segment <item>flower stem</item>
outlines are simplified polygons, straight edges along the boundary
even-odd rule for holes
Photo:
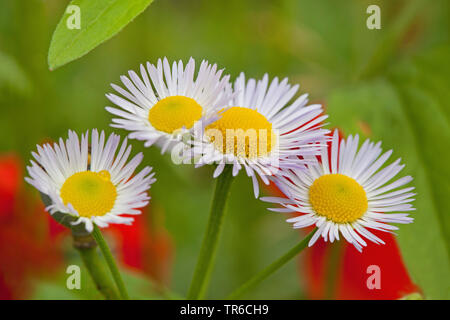
[[[98,290],[107,300],[115,300],[119,299],[118,293],[114,287],[114,285],[107,273],[106,268],[104,261],[100,259],[100,257],[97,252],[97,246],[94,240],[90,236],[86,237],[81,237],[74,235],[74,246],[78,251],[87,270]]]
[[[271,275],[283,266],[298,254],[304,249],[306,248],[309,241],[312,237],[316,229],[314,229],[311,233],[306,236],[303,240],[292,248],[285,254],[278,259],[270,265],[246,282],[236,290],[229,295],[226,299],[236,299],[243,295],[246,292],[255,287],[260,283]]]
[[[119,291],[120,295],[123,300],[128,300],[129,298],[128,294],[121,276],[112,254],[97,225],[94,224],[94,229],[92,235],[97,243],[108,265],[114,280],[116,284]]]
[[[330,300],[334,298],[336,291],[337,282],[338,278],[338,275],[340,271],[340,266],[342,257],[343,247],[342,242],[338,241],[329,246],[329,257],[326,276],[326,280],[327,285],[326,287],[325,298]]]
[[[232,165],[226,165],[222,173],[217,179],[207,227],[203,240],[198,259],[194,274],[187,297],[189,299],[202,299],[205,295],[211,274],[217,249],[218,241],[223,223],[226,202],[229,194],[231,183],[233,179],[232,174]]]

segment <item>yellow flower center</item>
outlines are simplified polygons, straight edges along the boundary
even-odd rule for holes
[[[342,174],[327,174],[315,180],[309,190],[309,198],[315,212],[319,215],[323,216],[336,223],[350,223],[355,221],[365,213],[368,207],[368,203],[365,191],[361,185],[352,178]]]
[[[170,96],[159,101],[150,109],[148,117],[150,124],[156,129],[171,134],[182,127],[191,128],[195,122],[201,118],[202,114],[202,108],[194,99],[183,96]]]
[[[224,153],[232,153],[235,155],[250,158],[267,155],[272,149],[275,142],[275,135],[272,129],[272,124],[267,120],[265,116],[254,110],[248,108],[238,107],[233,107],[221,112],[221,118],[213,123],[206,127],[206,133],[214,144],[216,148]]]
[[[98,172],[86,171],[73,174],[63,184],[60,194],[64,204],[66,205],[70,203],[79,214],[81,217],[102,216],[109,212],[113,208],[117,195],[116,187],[113,184],[110,179],[110,173],[105,170]]]

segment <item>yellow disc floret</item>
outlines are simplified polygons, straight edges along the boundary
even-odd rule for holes
[[[272,124],[267,120],[265,116],[260,113],[256,110],[240,107],[232,107],[220,113],[221,118],[213,123],[206,127],[206,133],[214,144],[216,148],[224,153],[231,153],[237,156],[252,158],[267,155],[272,149],[275,142],[275,135],[272,129]]]
[[[113,207],[117,196],[117,192],[116,188],[110,180],[110,173],[105,170],[98,172],[87,171],[76,173],[74,174],[67,179],[61,188],[60,195],[65,205],[71,204],[81,217],[102,216],[109,212]]]
[[[188,129],[192,127],[196,121],[200,119],[202,115],[202,108],[194,99],[183,96],[170,96],[159,101],[150,109],[148,117],[150,124],[156,129],[171,134],[183,127]]]
[[[361,185],[354,179],[342,174],[329,174],[322,176],[314,181],[309,190],[309,198],[315,212],[319,215],[324,216],[328,219],[336,223],[349,223],[353,222],[362,216],[366,211],[368,207],[367,197],[365,191]]]

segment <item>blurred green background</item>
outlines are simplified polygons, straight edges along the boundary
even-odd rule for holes
[[[346,134],[357,132],[375,139],[384,139],[384,146],[397,150],[393,155],[404,158],[409,173],[415,174],[419,193],[415,225],[403,227],[399,232],[400,246],[413,278],[431,297],[446,297],[449,293],[449,186],[448,151],[450,146],[449,123],[449,11],[447,0],[420,1],[364,0],[343,1],[269,0],[157,0],[120,33],[85,56],[52,72],[48,71],[47,56],[51,36],[68,3],[60,0],[1,0],[0,8],[0,152],[15,151],[27,162],[37,143],[67,135],[68,128],[81,132],[95,127],[110,132],[109,124],[112,117],[103,109],[109,103],[104,94],[111,92],[110,83],[119,84],[119,76],[147,61],[154,62],[160,57],[186,60],[191,56],[199,60],[206,59],[223,67],[234,78],[243,70],[250,77],[261,77],[266,71],[270,76],[289,77],[290,83],[300,83],[300,93],[310,92],[311,101],[323,103],[330,115],[330,127],[341,127]],[[291,229],[280,215],[267,212],[265,204],[253,198],[250,180],[242,173],[233,185],[227,218],[209,293],[212,298],[221,298],[299,240],[299,233]],[[159,208],[176,247],[172,275],[172,288],[181,293],[186,292],[192,275],[207,218],[213,184],[211,168],[194,169],[189,166],[176,166],[155,147],[144,150],[146,163],[156,168],[158,182],[151,189],[152,207]],[[292,262],[247,296],[251,298],[302,298],[302,292],[296,262]],[[366,7],[375,3],[381,7],[381,30],[368,30]],[[62,290],[46,288],[35,296],[55,298]],[[141,142],[133,142],[135,152],[143,150]]]

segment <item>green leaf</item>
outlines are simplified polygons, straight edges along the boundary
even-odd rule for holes
[[[397,66],[390,74],[388,78],[375,80],[356,86],[338,90],[331,94],[329,101],[330,121],[344,130],[345,134],[358,133],[383,142],[384,149],[394,148],[394,156],[391,160],[401,157],[406,166],[402,173],[413,175],[417,194],[414,204],[417,210],[411,214],[415,220],[413,224],[401,226],[398,232],[398,239],[402,254],[413,279],[422,289],[426,299],[450,299],[450,262],[449,255],[450,233],[450,167],[448,163],[450,156],[449,94],[450,74],[447,64],[450,48],[446,46],[425,56]]]
[[[97,46],[112,37],[141,13],[151,4],[153,0],[98,0],[94,1],[88,0],[73,0],[67,8],[54,33],[50,45],[48,57],[48,63],[51,70],[59,67],[84,55]],[[76,26],[78,11],[79,13],[79,29],[72,27]]]

